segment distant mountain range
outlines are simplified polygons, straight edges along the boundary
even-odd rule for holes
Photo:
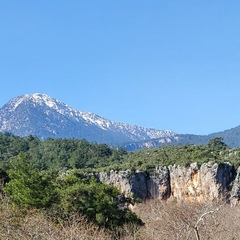
[[[9,132],[19,136],[24,137],[31,135],[36,136],[43,140],[47,138],[70,138],[85,139],[90,142],[105,143],[111,146],[119,147],[123,147],[127,150],[133,151],[139,149],[157,147],[163,145],[196,144],[206,144],[211,138],[218,137],[223,137],[225,143],[231,147],[240,147],[240,126],[222,132],[205,135],[178,134],[168,130],[158,130],[150,128],[146,128],[119,122],[113,122],[93,113],[87,112],[82,112],[74,109],[58,100],[50,97],[45,94],[36,93],[34,94],[27,94],[12,99],[0,109],[0,132]]]

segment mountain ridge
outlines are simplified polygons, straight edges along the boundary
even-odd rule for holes
[[[169,130],[156,130],[152,128],[146,128],[119,122],[114,122],[91,112],[83,112],[75,109],[60,101],[50,97],[47,94],[35,93],[33,94],[26,94],[12,99],[0,109],[0,132],[10,132],[16,135],[23,137],[30,135],[34,135],[42,139],[50,137],[57,138],[83,138],[89,141],[95,141],[100,143],[104,143],[115,146],[120,146],[127,142],[131,142],[147,140],[160,137],[162,138],[175,137],[177,134]]]
[[[186,134],[179,134],[169,130],[158,130],[109,120],[94,113],[80,111],[73,108],[64,103],[45,94],[37,93],[32,94],[25,94],[21,96],[13,98],[0,109],[0,132],[8,132],[21,137],[25,137],[31,135],[36,136],[42,140],[49,138],[69,138],[84,139],[91,142],[104,143],[116,147],[122,147],[129,151],[133,151],[145,148],[153,148],[165,145],[203,144],[207,144],[212,138],[218,137],[222,137],[225,143],[230,147],[240,147],[240,126],[223,131],[206,135]]]

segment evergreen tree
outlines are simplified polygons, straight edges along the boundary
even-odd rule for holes
[[[10,181],[6,185],[4,189],[5,192],[15,204],[21,207],[34,207],[38,208],[49,207],[54,201],[56,197],[54,190],[54,186],[52,181],[53,175],[50,171],[48,172],[44,171],[40,171],[34,167],[34,165],[28,158],[26,154],[20,153],[16,159],[11,160],[10,165],[10,169],[8,170],[8,174]]]

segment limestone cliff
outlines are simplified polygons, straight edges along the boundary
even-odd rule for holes
[[[174,165],[169,167],[170,171],[171,187],[171,196],[178,200],[199,201],[197,202],[209,201],[213,201],[214,199],[218,199],[223,198],[228,195],[231,188],[231,184],[233,180],[233,166],[227,163],[221,164],[214,164],[210,163],[205,163],[199,166],[195,163],[190,165],[190,167],[186,168]]]
[[[240,168],[236,170],[230,163],[222,163],[220,164],[208,162],[203,164],[200,166],[196,163],[192,163],[189,167],[185,167],[177,165],[169,166],[158,166],[150,175],[145,172],[137,171],[131,174],[130,170],[124,171],[110,171],[110,173],[99,173],[98,178],[102,182],[116,186],[124,195],[140,198],[144,200],[149,199],[155,199],[166,200],[170,198],[173,198],[179,201],[184,200],[195,202],[214,201],[212,200],[220,199],[231,198],[234,203],[238,203],[240,198]]]
[[[235,204],[239,203],[240,199],[240,166],[237,170],[235,179],[234,180],[232,186],[231,192],[230,194],[232,198],[232,203]]]

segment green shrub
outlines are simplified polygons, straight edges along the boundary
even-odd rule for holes
[[[60,201],[59,205],[66,215],[66,213],[70,215],[73,213],[84,214],[91,221],[95,223],[100,226],[111,228],[124,225],[125,223],[132,222],[142,224],[142,221],[133,213],[128,209],[121,210],[118,206],[118,197],[120,194],[116,188],[112,186],[97,182],[94,177],[82,178],[77,177],[75,173],[71,173],[58,181],[59,186],[58,191],[59,191]]]

